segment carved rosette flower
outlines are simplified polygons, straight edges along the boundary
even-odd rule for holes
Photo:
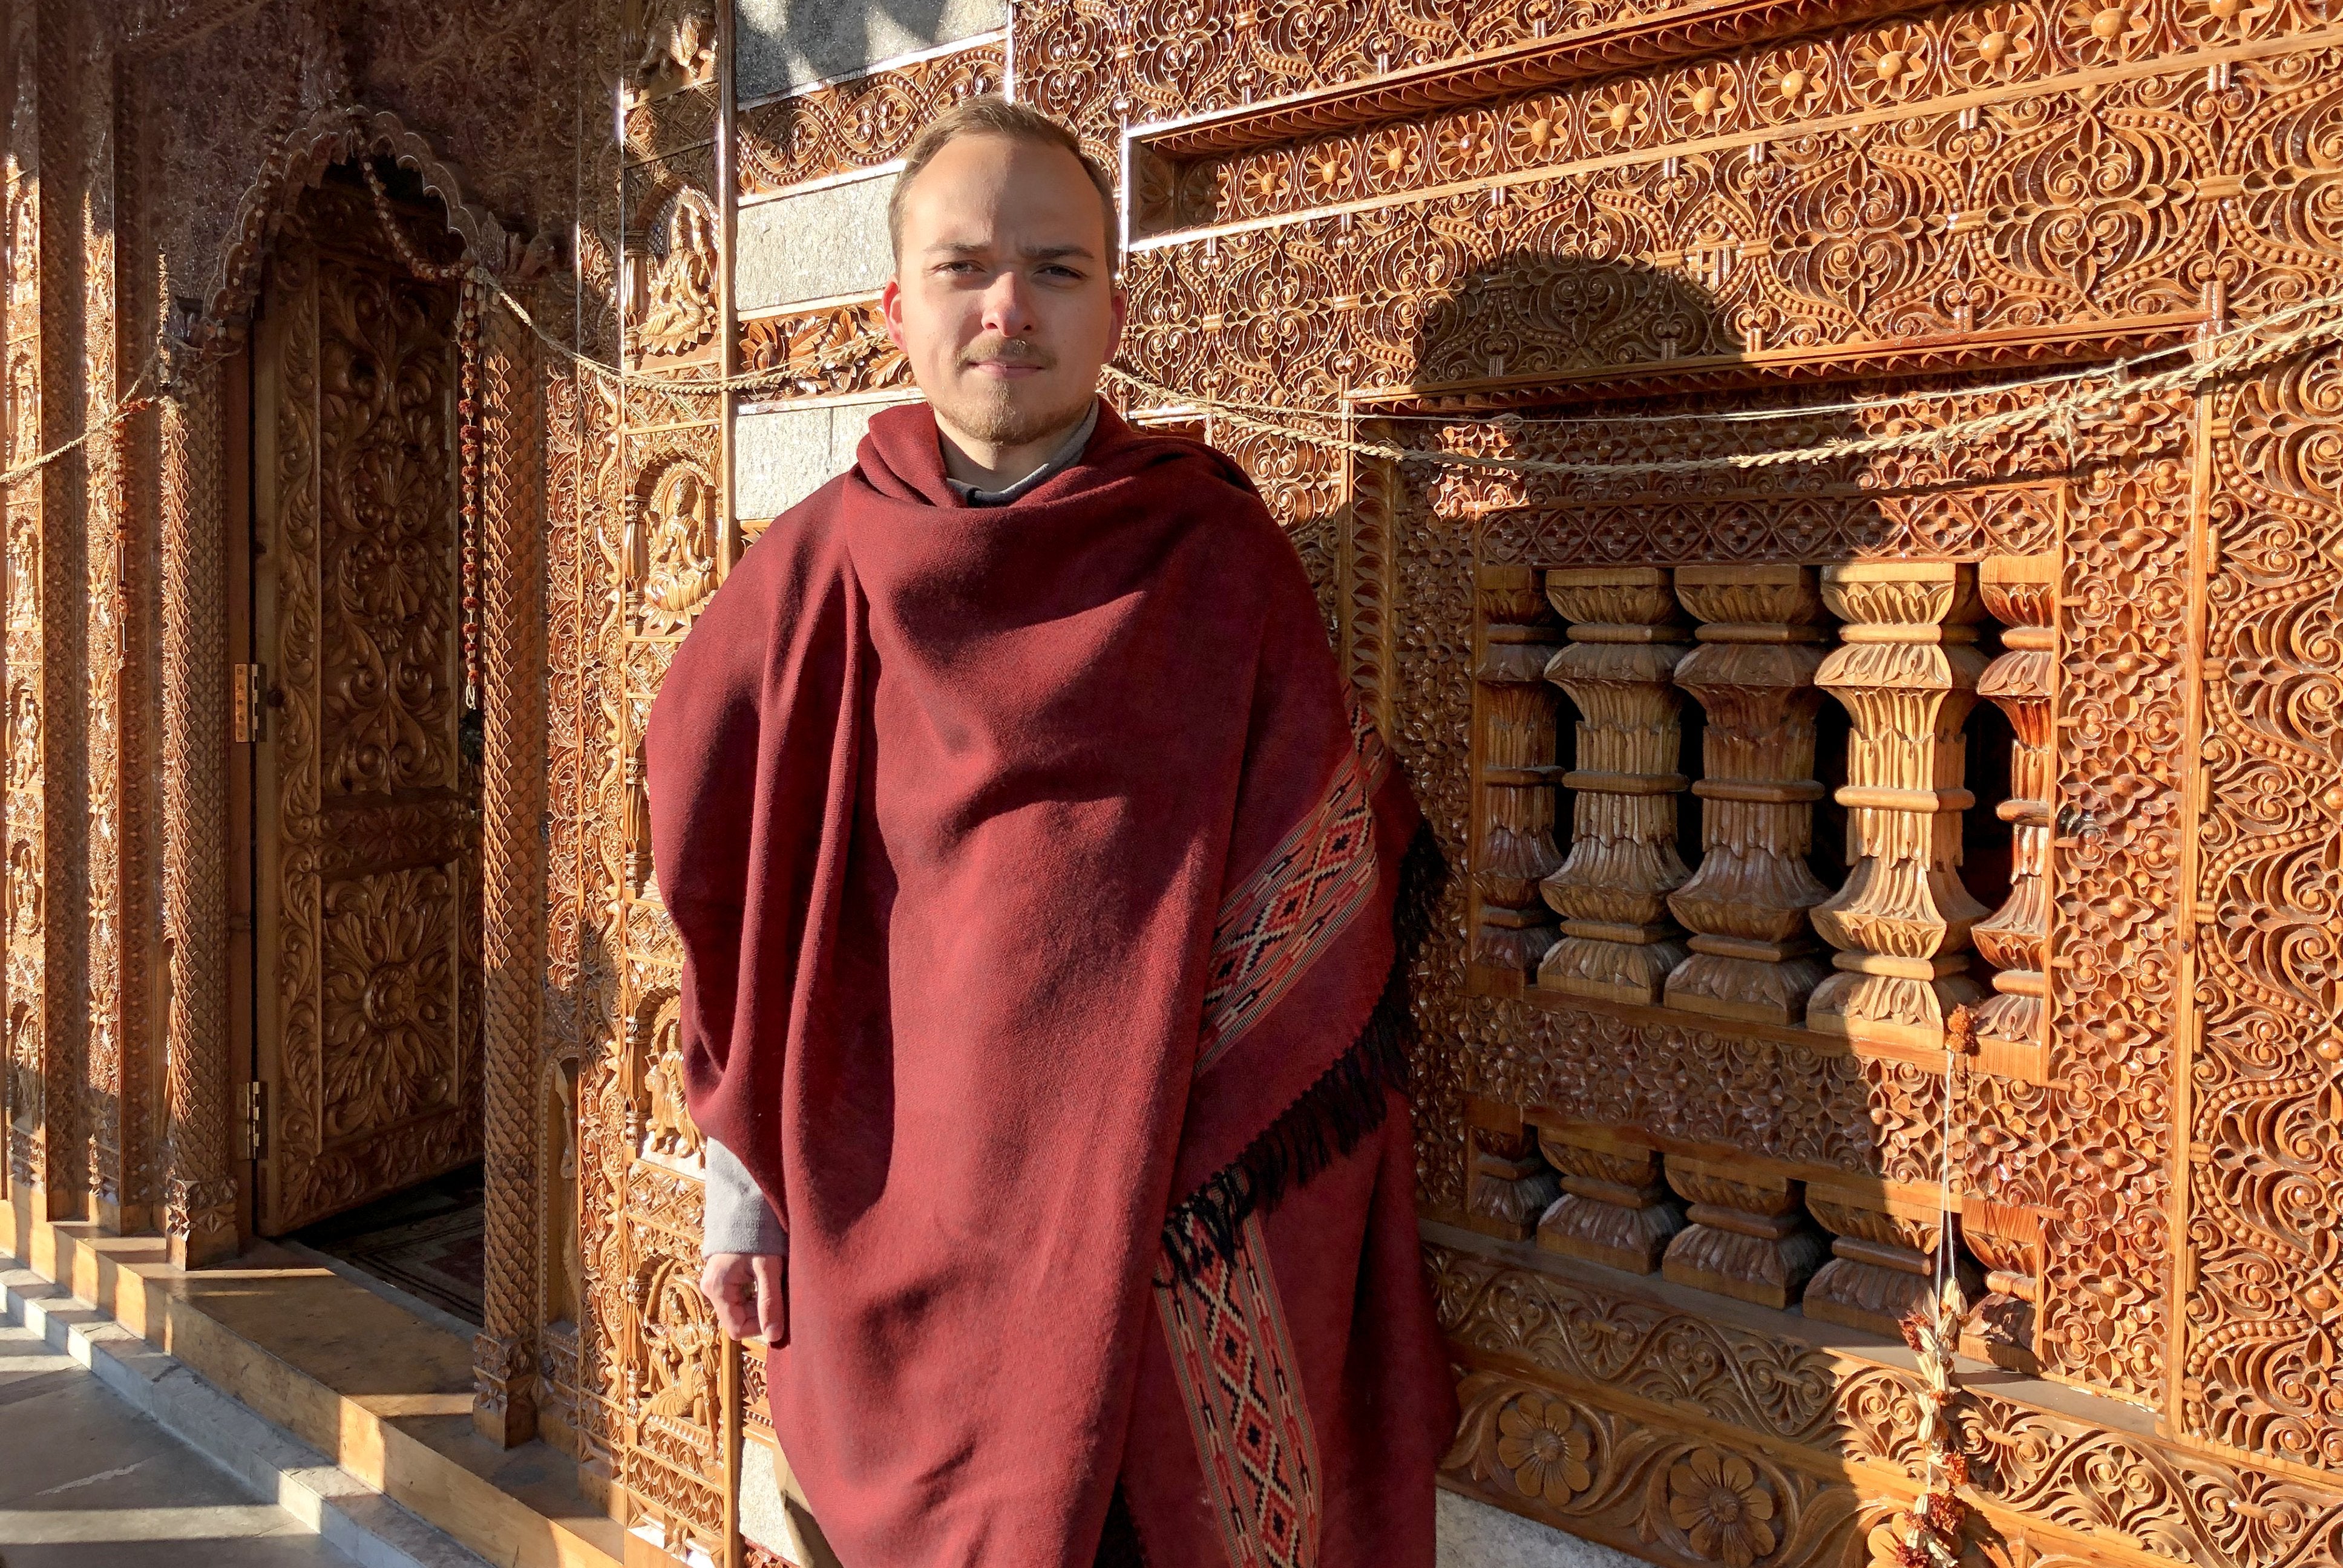
[[[1258,216],[1283,210],[1292,190],[1292,176],[1286,155],[1273,154],[1243,166],[1239,178],[1240,213],[1244,216]]]
[[[1302,160],[1304,184],[1312,198],[1320,201],[1339,199],[1349,195],[1357,167],[1356,150],[1349,142],[1336,141],[1312,150]]]
[[[1540,96],[1517,103],[1505,117],[1506,160],[1513,166],[1523,166],[1546,160],[1555,154],[1564,136],[1564,104],[1554,96]]]
[[[1599,151],[1612,151],[1636,144],[1649,121],[1648,87],[1632,80],[1588,102],[1585,126],[1589,139]]]
[[[1847,81],[1858,97],[1865,103],[1877,103],[1909,97],[1924,85],[1929,60],[1931,40],[1926,29],[1906,25],[1888,25],[1857,41],[1852,52]]]
[[[2260,25],[2274,8],[2268,4],[2253,4],[2247,0],[2194,0],[2183,7],[2184,25],[2206,44],[2219,44],[2254,35],[2261,30]]]
[[[1368,144],[1365,171],[1370,190],[1378,194],[1405,187],[1422,174],[1425,158],[1422,127],[1404,124],[1376,132]]]
[[[1439,126],[1434,135],[1437,176],[1448,179],[1468,179],[1489,173],[1495,165],[1501,136],[1493,114],[1479,111],[1463,114]]]
[[[2079,63],[2087,66],[2119,63],[2147,49],[2154,34],[2155,19],[2151,7],[2136,0],[2070,0],[2058,20]]]
[[[1504,1409],[1498,1417],[1497,1457],[1523,1494],[1558,1507],[1593,1485],[1593,1473],[1588,1462],[1593,1452],[1593,1436],[1566,1402],[1525,1393]]]
[[[1836,61],[1835,54],[1825,45],[1809,44],[1790,45],[1771,57],[1764,73],[1763,103],[1774,116],[1795,116],[1820,112],[1827,96]]]
[[[1714,130],[1731,119],[1739,101],[1738,71],[1730,64],[1717,64],[1689,71],[1675,89],[1674,108],[1678,125],[1689,132]]]
[[[1778,1541],[1773,1521],[1777,1509],[1774,1495],[1745,1459],[1704,1447],[1693,1449],[1668,1474],[1670,1522],[1685,1534],[1693,1551],[1702,1557],[1727,1563],[1730,1568],[1745,1568],[1775,1550]]]
[[[1946,53],[1948,65],[1959,85],[1975,87],[2017,78],[2030,69],[2038,48],[2038,14],[2030,7],[2003,4],[1964,15],[1951,25]]]

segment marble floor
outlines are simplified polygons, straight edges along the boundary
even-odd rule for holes
[[[21,1326],[0,1322],[0,1564],[12,1568],[343,1568],[349,1561],[274,1504],[256,1502],[213,1463],[117,1399],[85,1369]]]

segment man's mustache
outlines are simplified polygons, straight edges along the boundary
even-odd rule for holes
[[[1056,364],[1056,357],[1021,338],[990,337],[978,339],[964,351],[961,361],[963,367],[988,363],[1050,369]]]

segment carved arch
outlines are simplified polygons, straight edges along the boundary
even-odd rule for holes
[[[468,200],[460,166],[437,156],[430,143],[393,112],[338,105],[319,109],[279,142],[240,201],[211,285],[196,342],[199,347],[242,332],[256,302],[262,265],[281,226],[303,191],[317,186],[332,166],[364,156],[387,156],[417,175],[426,191],[440,200],[449,230],[464,242],[466,259],[496,269],[508,265],[514,241],[489,210]]]

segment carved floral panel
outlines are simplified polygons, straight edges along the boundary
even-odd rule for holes
[[[885,164],[902,156],[927,119],[970,97],[1001,90],[1006,53],[1000,43],[987,43],[895,67],[885,68],[739,111],[735,128],[737,184],[742,196],[773,193],[803,182]]]

